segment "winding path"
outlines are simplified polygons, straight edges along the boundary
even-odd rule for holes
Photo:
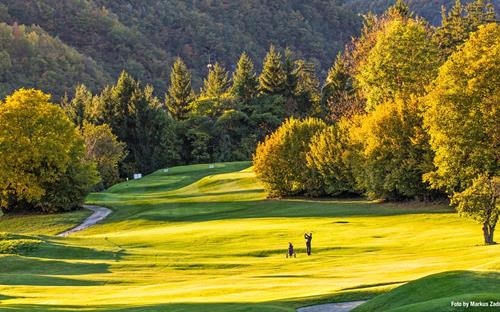
[[[112,211],[110,209],[103,207],[87,205],[83,205],[85,209],[92,210],[94,213],[90,216],[82,223],[74,228],[71,229],[61,233],[56,236],[59,236],[64,237],[69,235],[70,234],[84,230],[94,225],[98,222],[106,218]]]
[[[351,302],[346,302],[326,304],[316,305],[307,307],[299,308],[298,307],[297,312],[348,312],[352,310],[358,306],[366,302],[367,301],[353,301]]]

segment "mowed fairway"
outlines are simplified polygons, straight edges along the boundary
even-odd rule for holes
[[[42,235],[39,227],[32,231],[19,220],[0,220],[0,231],[12,231],[42,240],[37,249],[18,255],[0,255],[0,310],[67,311],[78,309],[86,311],[220,311],[292,311],[297,307],[318,302],[366,299],[403,283],[434,273],[453,270],[484,269],[500,257],[500,246],[482,246],[481,226],[462,218],[445,206],[424,204],[383,204],[361,200],[266,200],[266,195],[256,180],[248,162],[218,164],[211,170],[207,164],[172,168],[167,173],[162,170],[141,180],[122,183],[103,193],[90,195],[88,203],[110,207],[114,212],[102,223],[66,238]],[[303,236],[305,231],[313,231],[313,255],[307,258]],[[290,240],[299,249],[297,258],[285,259],[285,251]],[[48,227],[46,234],[55,234]]]

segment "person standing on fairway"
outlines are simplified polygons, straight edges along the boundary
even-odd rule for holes
[[[308,234],[306,232],[304,235],[305,240],[306,238],[306,247],[307,255],[310,256],[311,254],[311,246],[312,236],[312,232]]]
[[[296,256],[293,245],[290,241],[289,244],[287,258],[291,258],[293,257],[295,258]]]

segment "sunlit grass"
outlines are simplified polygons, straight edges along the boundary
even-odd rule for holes
[[[184,311],[188,310],[223,311],[291,311],[296,307],[317,302],[353,300],[369,298],[409,281],[443,271],[471,269],[488,270],[482,266],[500,256],[500,246],[482,246],[481,229],[477,224],[460,218],[446,206],[423,204],[382,204],[359,199],[349,200],[268,200],[247,163],[218,164],[212,169],[205,165],[170,168],[168,173],[160,171],[141,180],[122,183],[103,193],[90,195],[87,202],[111,207],[114,211],[104,223],[67,238],[43,237],[43,243],[30,254],[0,256],[0,293],[1,307],[16,310],[48,310],[71,309],[134,311]],[[305,256],[304,231],[313,231],[313,256]],[[297,259],[285,259],[285,251],[289,240],[299,249]],[[32,226],[34,234],[42,233],[39,227]],[[17,230],[12,225],[8,231]],[[30,233],[29,226],[23,233]]]

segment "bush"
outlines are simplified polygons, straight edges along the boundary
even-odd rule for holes
[[[314,135],[324,129],[326,125],[323,121],[313,118],[307,118],[303,120],[299,120],[292,118],[284,122],[280,128],[266,138],[266,140],[258,145],[254,158],[254,170],[257,176],[263,183],[270,196],[280,196],[299,195],[303,194],[310,195],[318,195],[322,193],[323,187],[319,175],[313,170],[308,170],[306,156],[310,149],[309,144]]]
[[[350,149],[349,151],[348,123],[345,119],[317,133],[312,139],[310,145],[310,150],[307,156],[307,165],[309,169],[318,172],[322,178],[322,182],[325,187],[325,192],[330,195],[339,195],[343,193],[351,193],[355,192],[354,181],[350,166],[349,159]]]

